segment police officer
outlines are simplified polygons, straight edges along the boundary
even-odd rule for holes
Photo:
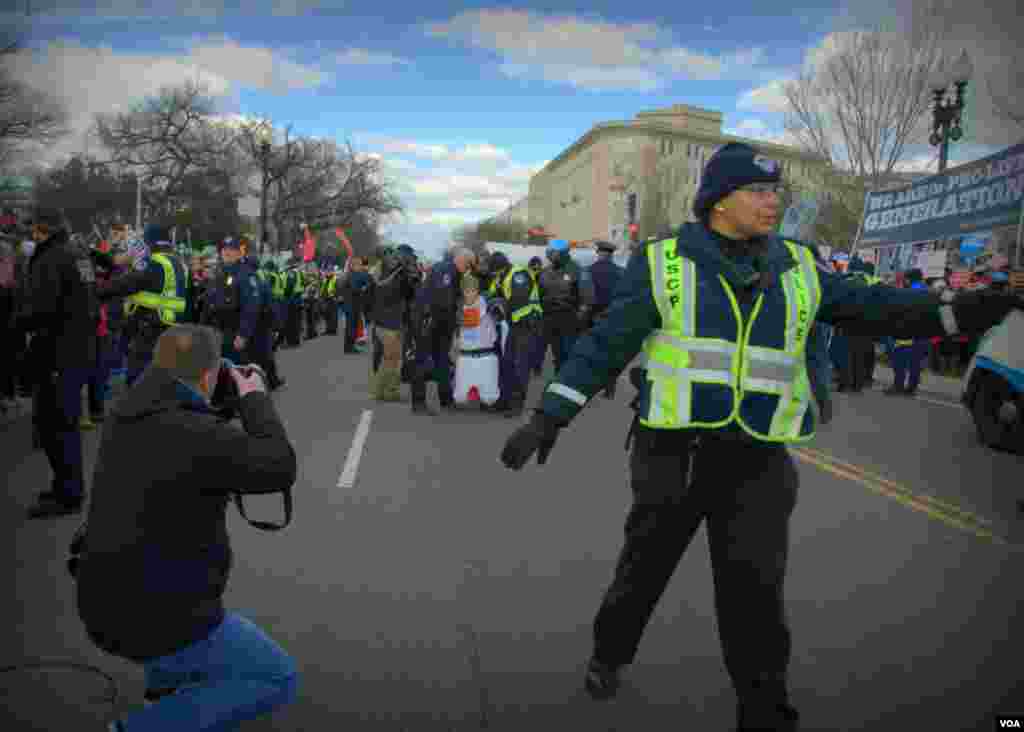
[[[535,347],[535,339],[542,329],[540,298],[538,288],[526,267],[514,266],[503,253],[497,252],[490,257],[487,268],[492,277],[487,292],[493,304],[499,306],[502,318],[507,322],[509,329],[501,354],[499,377],[501,395],[496,409],[505,411],[505,416],[511,418],[522,416],[528,391],[531,361]]]
[[[633,661],[642,632],[674,569],[700,524],[707,519],[718,625],[726,666],[738,696],[739,730],[796,730],[798,714],[789,702],[787,676],[791,641],[783,600],[789,518],[796,503],[797,471],[784,445],[813,438],[816,421],[803,355],[810,325],[818,319],[863,335],[926,336],[958,331],[982,332],[1024,302],[1021,298],[970,292],[946,304],[930,292],[857,286],[818,270],[808,249],[776,237],[781,166],[745,144],[728,143],[707,161],[693,211],[699,223],[684,224],[674,238],[650,243],[631,258],[606,319],[579,339],[571,356],[547,388],[535,416],[508,439],[501,456],[505,466],[520,470],[535,452],[544,463],[558,435],[615,373],[642,351],[647,363],[634,380],[641,390],[633,426],[630,466],[634,503],[626,523],[626,539],[613,580],[594,622],[594,653],[587,667],[585,687],[594,698],[608,698],[618,690],[620,669]]]
[[[285,381],[279,376],[274,350],[274,339],[275,317],[273,290],[274,286],[272,274],[265,266],[261,266],[253,257],[248,262],[250,273],[256,275],[259,281],[261,305],[259,320],[251,343],[246,354],[249,361],[260,366],[267,377],[267,386],[271,391],[275,391],[285,385]]]
[[[606,241],[599,241],[595,244],[598,253],[597,260],[588,268],[584,300],[586,327],[591,328],[604,317],[611,302],[612,296],[624,270],[614,260],[615,245]],[[608,383],[604,391],[605,398],[614,398],[618,375]]]
[[[846,359],[841,374],[841,391],[857,394],[861,394],[874,370],[874,339],[869,336],[846,334]],[[880,279],[874,276],[874,267],[855,256],[849,263],[846,276],[849,281],[864,286],[872,286],[880,283]]]
[[[303,296],[303,307],[305,311],[306,340],[318,338],[318,302],[320,291],[320,276],[314,265],[310,265],[304,280],[306,286]]]
[[[327,274],[323,290],[325,328],[325,334],[338,336],[339,321],[338,308],[339,308],[338,297],[338,278],[337,267]]]
[[[26,367],[33,380],[33,426],[39,445],[44,450],[53,472],[50,490],[40,492],[36,503],[27,513],[31,519],[80,513],[85,497],[81,436],[79,429],[82,403],[81,393],[94,363],[99,306],[95,292],[95,269],[88,255],[71,246],[63,220],[58,212],[44,209],[38,212],[30,234],[35,245],[27,269],[25,297],[15,318],[19,333],[33,333],[28,351]]]
[[[237,364],[246,363],[249,348],[257,334],[263,303],[260,282],[257,275],[244,264],[241,243],[237,238],[229,237],[222,242],[221,255],[224,263],[211,287],[207,312],[203,322],[217,327],[223,333],[222,355]]]
[[[429,375],[436,381],[440,405],[446,410],[454,407],[451,365],[449,358],[452,341],[457,325],[457,314],[461,297],[461,276],[475,265],[475,256],[469,249],[458,247],[442,262],[433,266],[426,278],[417,291],[414,309],[413,326],[416,331],[416,367],[413,374],[412,389],[412,413],[418,415],[431,415],[436,414],[426,404],[426,383]]]
[[[539,278],[539,288],[543,318],[545,340],[553,352],[556,371],[566,360],[580,329],[581,307],[580,279],[578,267],[571,260],[568,241],[562,240],[552,240],[547,255],[551,266],[542,271]]]
[[[291,267],[286,271],[285,296],[286,321],[285,330],[288,346],[297,348],[301,343],[301,323],[302,297],[305,287],[304,277],[297,263],[293,262]]]
[[[543,326],[540,331],[534,338],[531,359],[531,371],[534,376],[540,376],[542,372],[547,346],[544,336]],[[544,267],[542,258],[533,255],[528,262],[528,269],[535,283],[539,283],[539,277]]]
[[[160,336],[168,327],[188,321],[188,291],[189,273],[174,248],[167,228],[156,224],[149,224],[144,228],[143,239],[150,252],[148,257],[137,264],[135,270],[113,279],[98,292],[102,300],[124,297],[125,330],[129,338],[126,381],[128,385],[133,384],[152,360],[155,345]],[[102,258],[94,254],[94,258],[107,264]]]
[[[286,303],[285,294],[286,278],[285,273],[278,271],[277,263],[269,258],[264,262],[265,278],[269,284],[273,316],[273,350],[276,352],[283,338],[286,318]]]

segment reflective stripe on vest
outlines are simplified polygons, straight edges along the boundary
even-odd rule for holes
[[[176,314],[183,314],[186,309],[186,299],[177,295],[177,279],[172,261],[166,254],[156,253],[151,256],[152,261],[159,263],[163,269],[163,293],[142,292],[136,293],[126,298],[125,313],[131,315],[135,312],[137,307],[155,311],[158,315],[160,322],[166,325],[175,325],[177,321]]]
[[[750,344],[750,338],[764,301],[764,293],[759,294],[749,321],[745,325],[734,292],[721,274],[717,277],[728,299],[738,331],[732,339],[697,337],[697,321],[702,315],[697,303],[698,275],[695,262],[677,253],[675,238],[649,246],[648,253],[653,293],[663,326],[646,338],[643,347],[651,389],[648,413],[640,419],[645,426],[660,429],[681,429],[691,427],[720,428],[735,421],[748,433],[761,440],[781,442],[804,441],[814,436],[813,419],[809,430],[802,427],[807,411],[817,414],[805,368],[805,347],[820,301],[820,286],[812,254],[789,241],[785,244],[799,266],[779,277],[786,304],[786,319],[783,350]],[[698,394],[697,383],[728,390],[728,410],[705,422],[694,416],[693,400]],[[769,425],[750,424],[758,408],[746,395],[769,395],[777,397]]]
[[[510,316],[511,321],[515,323],[534,313],[540,315],[542,311],[540,304],[539,288],[531,276],[531,288],[529,298],[527,304],[513,311]],[[529,275],[528,269],[524,267],[512,267],[504,279],[503,288],[503,292],[505,299],[511,301],[511,281],[513,276],[520,272],[525,272]]]
[[[285,289],[285,277],[283,273],[272,273],[270,275],[272,283],[272,297],[275,299],[280,299],[284,297]]]

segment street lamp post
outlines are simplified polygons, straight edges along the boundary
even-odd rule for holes
[[[940,148],[939,173],[944,172],[948,163],[949,141],[958,142],[962,136],[961,122],[963,109],[965,108],[964,94],[972,72],[972,66],[966,50],[963,50],[952,68],[952,73],[939,72],[932,79],[932,92],[934,96],[933,117],[933,131],[929,139],[930,144]],[[950,84],[955,85],[955,99],[946,99]]]
[[[930,145],[939,147],[940,153],[938,170],[940,174],[946,170],[948,163],[949,141],[958,142],[962,136],[961,122],[963,110],[965,106],[964,94],[972,72],[972,66],[965,48],[953,66],[950,74],[940,70],[932,77],[931,84],[933,96],[933,131],[929,139]],[[955,87],[955,99],[951,100],[946,98],[951,82]]]
[[[270,152],[270,141],[265,139],[261,143],[262,178],[261,183],[260,220],[260,252],[262,256],[266,240],[267,188],[267,172],[268,159]]]

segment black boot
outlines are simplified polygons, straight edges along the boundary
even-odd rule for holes
[[[620,677],[619,670],[600,662],[592,658],[588,663],[586,671],[584,686],[588,694],[595,700],[606,700],[615,696],[620,686]]]

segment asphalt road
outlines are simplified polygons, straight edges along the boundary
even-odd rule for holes
[[[236,561],[226,603],[263,627],[296,657],[302,673],[300,700],[274,717],[246,725],[245,730],[645,730],[732,730],[735,701],[719,655],[706,536],[700,531],[656,611],[619,699],[592,703],[581,689],[581,669],[590,651],[590,621],[613,569],[629,499],[624,442],[631,388],[624,383],[614,402],[598,398],[561,438],[549,464],[513,473],[498,464],[499,447],[516,422],[474,412],[412,418],[408,404],[377,404],[367,399],[368,355],[343,355],[341,338],[322,337],[279,356],[289,386],[275,398],[301,461],[294,524],[282,533],[259,533],[229,509]],[[809,447],[796,450],[802,483],[794,519],[787,598],[794,636],[792,692],[808,730],[990,730],[994,712],[1024,714],[1024,582],[1024,517],[1015,514],[1015,501],[1024,495],[1024,459],[979,447],[967,412],[950,401],[885,397],[877,391],[858,396],[837,395],[836,420]],[[96,665],[117,682],[120,712],[141,703],[141,670],[92,649],[77,619],[63,552],[79,520],[72,518],[28,522],[23,513],[49,478],[44,454],[29,452],[25,421],[6,426],[0,434],[7,487],[0,522],[14,549],[1,555],[8,587],[0,666],[47,658]],[[100,676],[54,670],[9,672],[0,677],[0,730],[98,730],[113,714]],[[279,498],[263,497],[246,502],[252,518],[278,518]],[[96,453],[96,434],[85,434],[88,465]],[[357,462],[348,459],[357,432],[364,438]]]

